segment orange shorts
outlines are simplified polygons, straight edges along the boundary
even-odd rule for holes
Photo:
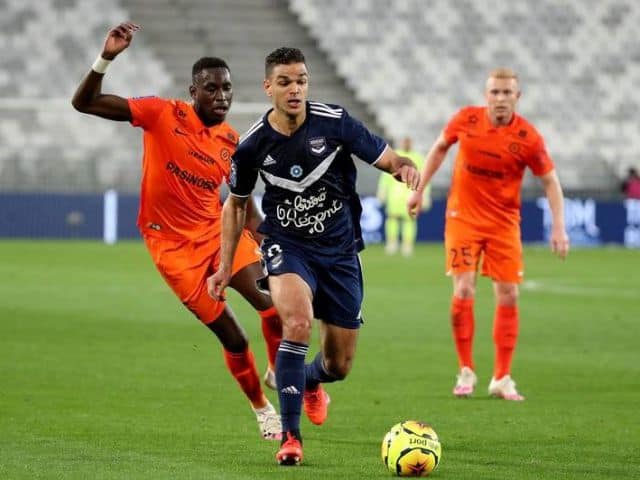
[[[225,301],[216,301],[208,294],[207,279],[215,270],[219,262],[220,250],[220,237],[216,236],[205,240],[171,240],[148,235],[144,235],[144,240],[156,266],[167,283],[182,302],[199,320],[206,324],[213,322],[221,314],[225,307]],[[232,275],[249,265],[261,261],[261,254],[258,246],[250,233],[244,229],[241,236],[232,267]]]
[[[479,270],[480,263],[482,263],[481,274],[489,277],[498,282],[521,283],[524,271],[524,264],[522,254],[522,245],[519,229],[507,230],[498,230],[492,233],[475,229],[467,224],[447,219],[445,230],[446,267],[447,275],[455,275],[465,272]]]

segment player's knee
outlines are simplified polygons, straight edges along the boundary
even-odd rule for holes
[[[467,299],[474,298],[475,294],[475,287],[472,283],[460,282],[455,287],[454,292],[454,296],[461,299]]]
[[[225,350],[234,353],[240,353],[246,350],[248,346],[248,337],[240,325],[230,316],[224,311],[216,320],[206,325],[217,337]]]
[[[497,295],[497,304],[505,306],[513,306],[517,305],[519,294],[517,286],[510,286],[506,287],[498,288]]]
[[[498,300],[498,304],[500,305],[507,306],[516,306],[518,301],[518,294],[516,293],[510,293],[512,294],[501,295]]]
[[[347,376],[351,369],[353,362],[351,358],[335,359],[329,359],[325,358],[325,367],[328,374],[337,380],[343,380]]]
[[[283,326],[283,336],[288,339],[307,343],[310,339],[312,323],[310,319],[302,315],[290,315],[285,318],[282,318]]]

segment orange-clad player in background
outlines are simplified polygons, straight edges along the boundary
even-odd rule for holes
[[[224,301],[216,301],[208,295],[206,280],[216,269],[219,258],[221,226],[221,202],[219,188],[229,173],[231,156],[238,142],[237,133],[225,120],[232,98],[232,87],[228,65],[220,58],[204,57],[195,63],[192,70],[191,103],[154,97],[126,98],[101,93],[102,78],[109,62],[128,47],[138,26],[132,23],[123,23],[109,31],[101,55],[75,92],[72,103],[77,110],[111,120],[128,121],[144,130],[144,150],[140,208],[138,218],[138,226],[154,262],[167,283],[186,307],[217,336],[223,346],[226,365],[249,400],[256,414],[264,438],[277,439],[282,434],[279,416],[262,391],[254,359],[245,333]],[[262,219],[252,203],[252,214],[242,235],[241,246],[233,261],[233,277],[231,285],[260,313],[270,364],[264,381],[274,389],[275,381],[272,368],[281,338],[281,322],[268,296],[257,290],[256,280],[263,276],[255,229]]]
[[[462,108],[449,122],[428,153],[418,189],[408,200],[408,211],[415,216],[420,210],[423,190],[442,163],[449,148],[458,141],[459,147],[446,209],[445,236],[446,270],[453,278],[453,296],[451,308],[451,319],[460,370],[453,394],[460,397],[471,396],[477,382],[472,355],[474,320],[473,308],[477,270],[482,262],[482,273],[493,280],[496,304],[494,321],[495,365],[489,389],[490,395],[510,400],[524,400],[523,396],[518,393],[510,374],[512,358],[518,334],[518,285],[523,275],[522,246],[520,232],[520,191],[524,172],[527,167],[540,178],[553,215],[553,224],[550,241],[552,251],[563,259],[568,253],[569,243],[564,224],[563,193],[552,161],[548,155],[542,137],[530,123],[514,111],[521,93],[517,75],[511,69],[496,69],[490,73],[485,90],[487,106]]]

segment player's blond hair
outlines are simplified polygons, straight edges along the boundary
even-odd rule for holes
[[[519,79],[517,73],[513,69],[505,67],[500,67],[492,70],[489,74],[488,78],[509,79],[514,79],[519,83]]]

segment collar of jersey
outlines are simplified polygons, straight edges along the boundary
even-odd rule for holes
[[[188,103],[178,100],[178,106],[184,110],[189,112],[186,118],[181,121],[190,132],[211,137],[217,134],[221,135],[225,132],[218,132],[217,130],[225,125],[226,125],[226,120],[216,125],[208,127],[202,122],[195,109],[192,103]]]
[[[310,117],[309,112],[309,102],[305,100],[305,119],[301,125],[289,136],[283,134],[277,131],[273,128],[268,120],[268,115],[274,110],[271,108],[265,113],[263,118],[263,122],[265,126],[271,134],[273,136],[280,138],[290,138],[297,134],[308,122]]]
[[[512,118],[509,124],[502,126],[494,126],[491,122],[488,111],[488,107],[484,106],[482,114],[482,129],[488,132],[494,131],[497,132],[505,132],[513,129],[517,126],[519,122],[519,118],[518,114],[514,110]]]

